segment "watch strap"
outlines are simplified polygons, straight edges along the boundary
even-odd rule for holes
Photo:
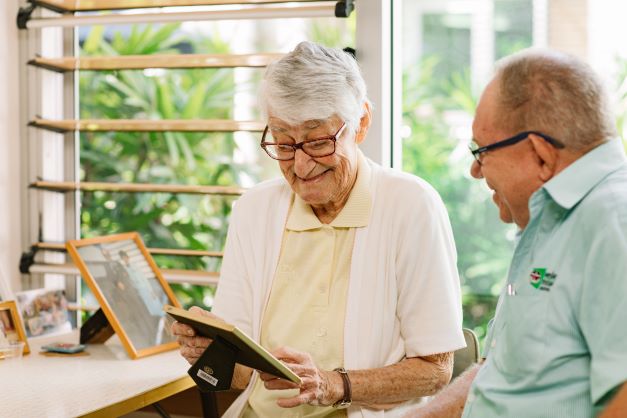
[[[352,401],[352,389],[350,379],[346,370],[342,367],[334,369],[334,371],[339,373],[341,377],[343,382],[344,392],[343,398],[336,402],[332,407],[342,409],[347,408],[351,405]]]

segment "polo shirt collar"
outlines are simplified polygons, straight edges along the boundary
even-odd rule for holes
[[[613,139],[596,147],[578,159],[542,186],[556,203],[567,210],[572,208],[580,201],[600,182],[608,175],[625,165],[627,161],[622,142],[618,139]]]
[[[357,178],[345,205],[337,216],[329,225],[333,227],[355,228],[368,226],[372,204],[372,199],[369,187],[371,170],[365,157],[361,151],[357,149],[358,155],[358,165]],[[287,221],[286,228],[293,231],[302,231],[320,228],[324,226],[316,216],[311,206],[295,194],[291,210]]]

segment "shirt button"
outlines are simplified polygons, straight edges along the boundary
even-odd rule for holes
[[[494,348],[496,345],[496,339],[492,339],[491,346],[491,348]]]
[[[323,337],[326,336],[327,332],[326,328],[322,327],[321,326],[318,330],[316,335],[319,337]]]

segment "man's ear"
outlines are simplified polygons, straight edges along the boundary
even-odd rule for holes
[[[559,160],[559,150],[541,137],[534,134],[530,134],[529,137],[530,142],[536,154],[540,168],[540,179],[544,182],[549,181],[557,172]]]
[[[355,136],[355,140],[357,144],[360,144],[365,138],[369,128],[371,124],[371,117],[372,115],[371,110],[371,106],[369,102],[364,102],[364,113],[360,120],[360,124]]]

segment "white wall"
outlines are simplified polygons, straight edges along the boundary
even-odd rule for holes
[[[19,75],[18,30],[15,22],[18,9],[18,4],[17,0],[0,1],[0,180],[0,273],[9,283],[14,292],[20,287],[20,275],[18,269],[18,264],[21,251],[21,220],[20,215],[21,209],[20,152]]]
[[[617,59],[627,60],[627,26],[624,21],[627,14],[627,4],[623,2],[617,2],[610,0],[596,0],[588,2],[588,28],[587,41],[589,46],[587,60],[605,79],[609,84],[616,81]],[[611,89],[616,87],[610,84]]]
[[[359,146],[365,155],[374,161],[386,167],[392,166],[394,156],[391,145],[394,138],[390,138],[392,130],[392,107],[391,88],[392,66],[390,61],[392,57],[391,46],[391,26],[392,0],[384,1],[370,2],[367,7],[356,6],[359,10],[356,17],[356,46],[357,56],[368,91],[368,96],[374,106],[373,111],[372,124],[369,130],[367,139]]]

